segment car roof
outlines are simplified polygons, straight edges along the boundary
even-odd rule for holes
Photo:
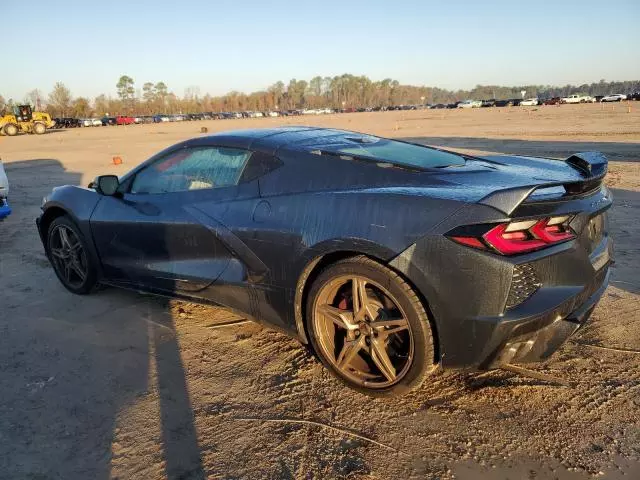
[[[237,130],[218,133],[189,140],[185,143],[193,146],[213,144],[231,147],[250,149],[270,153],[274,153],[283,147],[295,148],[295,144],[304,144],[306,148],[315,140],[319,140],[326,137],[332,137],[336,138],[355,135],[364,136],[370,136],[366,134],[335,129],[304,126],[288,126],[275,128]]]

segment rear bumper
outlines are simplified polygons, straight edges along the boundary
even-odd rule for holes
[[[432,319],[436,337],[438,358],[444,368],[469,369],[488,369],[507,363],[543,361],[562,345],[589,317],[607,286],[609,279],[609,269],[613,256],[613,244],[608,235],[604,235],[601,241],[587,251],[582,238],[540,251],[512,258],[499,256],[461,246],[443,237],[432,236],[423,238],[390,262],[390,266],[405,275],[420,292]],[[529,279],[515,276],[532,273],[531,283],[535,287],[527,290],[513,303],[511,296],[512,286]]]
[[[583,291],[549,310],[532,318],[508,318],[494,319],[495,327],[479,360],[478,366],[480,369],[495,368],[508,363],[526,363],[543,361],[553,354],[565,341],[586,323],[608,285],[610,273],[608,264],[598,272],[592,282]]]

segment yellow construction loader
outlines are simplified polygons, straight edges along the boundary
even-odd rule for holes
[[[13,112],[0,116],[0,133],[9,136],[15,136],[20,132],[38,134],[44,134],[48,128],[52,128],[55,124],[48,113],[40,112],[34,112],[30,105],[13,106]]]

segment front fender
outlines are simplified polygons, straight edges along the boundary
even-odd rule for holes
[[[68,215],[78,227],[86,240],[90,255],[93,257],[100,270],[100,265],[99,256],[94,243],[90,223],[91,215],[102,198],[95,190],[74,186],[68,186],[56,187],[49,196],[44,199],[42,207],[42,213],[36,222],[41,239],[46,252],[47,248],[46,241],[49,225],[53,219],[61,215]]]

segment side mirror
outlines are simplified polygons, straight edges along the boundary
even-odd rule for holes
[[[95,188],[97,192],[103,195],[109,196],[113,196],[117,193],[119,185],[119,180],[117,176],[113,175],[103,175],[98,177],[89,185],[94,188]]]

